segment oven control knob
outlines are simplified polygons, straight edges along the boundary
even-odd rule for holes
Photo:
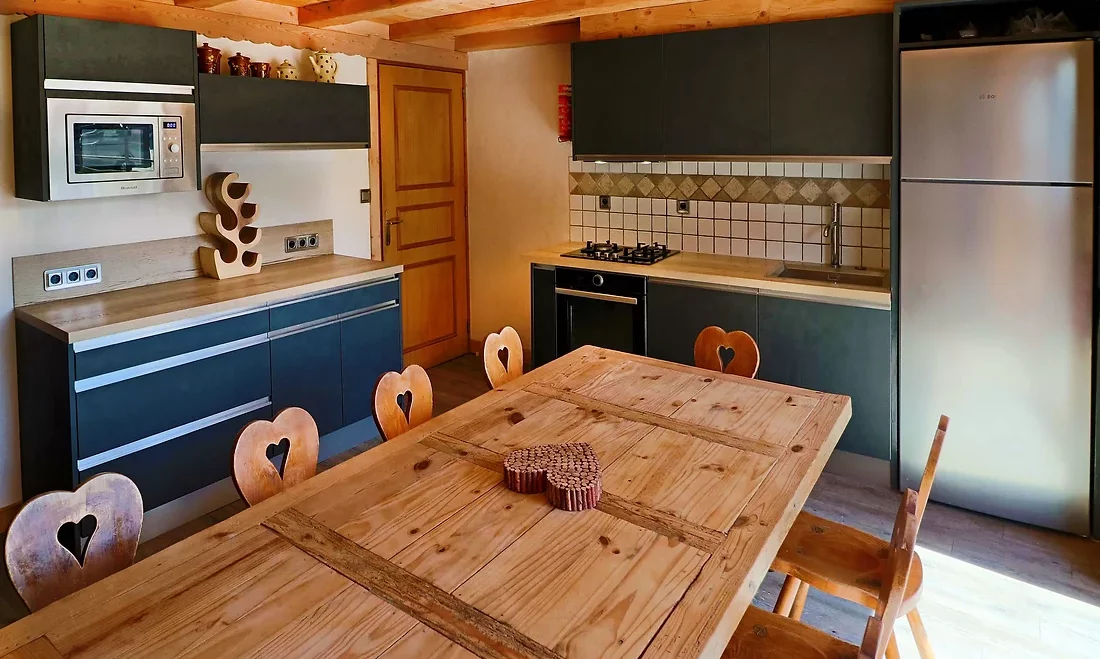
[[[602,286],[604,283],[604,278],[601,274],[597,274],[593,276],[592,282],[594,286]]]
[[[168,148],[171,153],[178,153],[180,150],[180,145],[176,143],[171,143]]]

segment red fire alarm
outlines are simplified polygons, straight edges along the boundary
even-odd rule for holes
[[[572,135],[572,89],[571,85],[558,85],[558,94],[559,142],[567,142],[571,141]]]

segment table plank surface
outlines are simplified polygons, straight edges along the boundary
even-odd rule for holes
[[[741,378],[586,346],[52,605],[0,631],[0,657],[161,657],[165,656],[306,657],[628,659],[719,657],[851,416],[849,398]],[[590,442],[600,460],[605,491],[597,510],[574,513],[553,509],[542,495],[520,495],[503,487],[501,466],[508,451],[541,443]]]

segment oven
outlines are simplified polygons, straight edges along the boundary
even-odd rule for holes
[[[646,277],[560,267],[555,271],[555,286],[558,329],[557,336],[557,355],[561,356],[584,345],[592,345],[640,355],[646,355]]]
[[[197,172],[194,102],[91,98],[51,97],[46,99],[50,200],[77,199],[121,195],[196,190]]]

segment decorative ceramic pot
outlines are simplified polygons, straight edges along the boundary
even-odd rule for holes
[[[276,69],[276,76],[278,79],[291,80],[298,80],[299,76],[298,69],[287,60],[284,60]]]
[[[230,70],[230,75],[235,76],[250,76],[250,58],[241,54],[240,52],[237,52],[235,56],[228,58],[228,62]]]
[[[250,65],[251,76],[259,78],[270,78],[271,66],[268,62],[252,62]]]
[[[220,74],[221,54],[220,49],[214,48],[204,41],[203,45],[197,48],[199,72],[211,74]]]
[[[337,61],[333,54],[328,53],[326,49],[322,48],[319,52],[309,58],[315,73],[318,82],[335,83],[337,67]]]

